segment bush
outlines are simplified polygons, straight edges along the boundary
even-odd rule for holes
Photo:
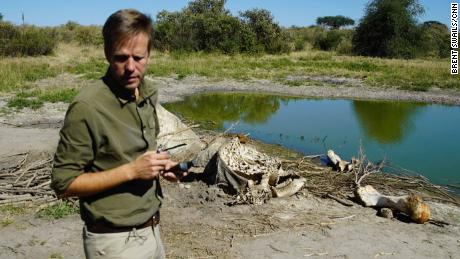
[[[300,38],[296,38],[294,41],[294,51],[301,51],[305,49],[306,42],[302,39]]]
[[[314,47],[321,50],[328,51],[336,51],[341,50],[342,54],[351,52],[351,50],[347,50],[347,48],[351,48],[351,30],[329,30],[324,32],[317,35],[314,43]]]
[[[257,9],[243,13],[241,19],[231,15],[229,11],[224,8],[225,0],[196,0],[189,3],[187,7],[180,11],[176,12],[161,11],[158,15],[155,23],[154,48],[165,51],[198,51],[232,53],[249,53],[262,52],[277,53],[290,51],[289,38],[274,21],[269,11]]]
[[[72,21],[68,21],[66,24],[56,27],[57,32],[59,41],[65,42],[67,43],[74,42],[80,45],[85,46],[91,45],[92,46],[103,46],[102,28],[99,26],[84,26]]]
[[[248,27],[241,23],[239,19],[230,15],[223,7],[219,1],[205,8],[197,5],[197,1],[189,4],[189,6],[180,12],[171,12],[163,11],[158,14],[155,26],[154,43],[154,47],[160,50],[167,51],[199,51],[231,53],[246,52],[250,52],[254,49],[255,41],[255,36]]]
[[[416,16],[423,13],[423,8],[419,5],[417,0],[373,0],[368,5],[366,9],[365,15],[360,22],[353,37],[353,52],[359,55],[396,58],[415,58],[417,51],[417,47],[420,42],[420,34],[415,21]]]
[[[98,26],[77,26],[73,31],[75,32],[74,39],[79,45],[85,45],[102,46],[103,44],[102,29]]]
[[[292,39],[294,43],[294,50],[296,51],[300,51],[315,46],[315,43],[319,37],[323,36],[324,33],[325,35],[325,29],[319,26],[312,26],[308,27],[292,27],[288,29],[283,30],[289,34],[290,39]]]
[[[263,46],[265,52],[272,53],[285,53],[290,51],[289,41],[290,43],[289,35],[285,31],[281,30],[281,28],[278,24],[273,21],[273,17],[268,10],[260,9],[253,9],[240,13],[243,22],[249,26],[254,33],[256,37],[257,45]]]
[[[6,22],[0,22],[0,56],[11,56],[15,57],[20,56],[31,56],[48,55],[53,52],[57,45],[57,34],[54,29],[46,28],[40,28],[33,26],[15,26]]]
[[[419,51],[421,55],[428,57],[441,58],[446,58],[450,56],[450,34],[449,30],[447,26],[439,22],[435,21],[429,21],[424,23],[421,27],[421,43],[419,47]]]
[[[315,40],[315,42],[314,47],[320,49],[320,50],[329,51],[334,49],[337,47],[341,40],[341,35],[335,30],[331,30],[333,31],[328,31],[324,33]]]
[[[55,28],[58,34],[58,38],[60,42],[70,43],[70,42],[74,41],[75,35],[75,29],[79,26],[80,26],[77,22],[69,21],[64,25],[61,25]]]
[[[343,37],[338,45],[337,45],[336,49],[337,53],[344,55],[351,55],[352,53],[352,42],[351,37]]]

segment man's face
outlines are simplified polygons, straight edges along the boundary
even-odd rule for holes
[[[142,33],[140,33],[135,36],[124,41],[119,44],[114,46],[113,49],[107,58],[110,65],[110,70],[112,75],[122,88],[135,92],[134,91],[140,84],[144,76],[145,71],[147,67],[149,57],[148,42],[148,36]]]

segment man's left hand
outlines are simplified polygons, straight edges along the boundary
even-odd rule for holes
[[[188,172],[186,171],[180,171],[180,169],[178,167],[179,163],[171,161],[168,165],[165,166],[165,171],[164,171],[160,174],[167,180],[171,182],[176,182],[182,178],[188,175]]]

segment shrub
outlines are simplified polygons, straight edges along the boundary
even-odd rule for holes
[[[101,46],[103,45],[102,29],[98,26],[78,26],[74,29],[75,35],[75,40],[78,44],[82,45],[86,45]]]
[[[351,55],[352,53],[352,44],[351,37],[343,37],[338,45],[337,45],[336,49],[337,53],[344,55]]]
[[[57,32],[59,41],[65,42],[67,43],[74,42],[80,45],[85,46],[91,45],[92,46],[103,46],[102,28],[99,26],[89,25],[91,26],[85,26],[81,25],[73,21],[69,21],[65,24],[59,26],[55,28]]]
[[[424,23],[421,27],[421,43],[419,47],[419,51],[422,56],[432,57],[437,58],[446,58],[450,56],[450,35],[449,30],[447,26],[439,22],[435,21],[429,21]]]
[[[289,38],[293,40],[294,48],[295,51],[300,51],[313,46],[315,46],[315,43],[319,37],[323,36],[326,30],[323,28],[319,26],[312,26],[308,27],[292,27],[288,29],[283,30],[289,34]]]
[[[286,32],[282,30],[280,26],[273,21],[273,17],[271,13],[267,10],[263,9],[253,9],[240,13],[243,22],[249,26],[254,33],[256,37],[257,45],[263,46],[265,52],[272,53],[286,53],[290,51],[290,47],[289,43],[291,40]]]
[[[160,11],[155,22],[154,47],[160,50],[167,51],[198,51],[232,53],[247,53],[262,52],[277,53],[290,51],[289,38],[273,20],[273,18],[269,12],[265,10],[254,10],[243,13],[241,19],[231,15],[229,11],[224,8],[225,0],[196,0],[189,3],[187,7],[177,12]]]
[[[328,31],[324,33],[315,40],[315,42],[314,47],[319,49],[322,50],[329,51],[334,49],[337,47],[341,40],[341,35],[335,30],[331,30],[333,31]]]
[[[67,43],[69,43],[75,40],[75,29],[80,26],[77,22],[69,21],[66,24],[56,27],[56,30],[58,34],[59,41]]]
[[[306,42],[301,38],[296,38],[294,41],[294,50],[297,51],[301,51],[305,49]]]
[[[402,58],[412,58],[416,56],[417,47],[420,42],[420,36],[415,19],[417,15],[423,13],[423,9],[417,0],[373,0],[368,5],[365,12],[365,15],[360,22],[353,37],[353,53],[360,55],[381,57]]]
[[[57,45],[57,34],[54,29],[46,28],[40,28],[33,26],[15,26],[6,22],[0,22],[0,56],[11,56],[15,57],[20,56],[31,56],[48,55],[53,52]]]
[[[350,47],[351,49],[351,30],[331,30],[327,31],[324,31],[316,36],[314,43],[314,47],[321,50],[329,51],[334,50],[338,52],[339,48],[342,53],[347,53],[351,52]]]

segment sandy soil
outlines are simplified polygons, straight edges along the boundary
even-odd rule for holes
[[[460,208],[452,205],[431,203],[432,217],[450,223],[445,226],[409,223],[400,219],[386,219],[378,217],[375,210],[357,205],[346,207],[332,200],[315,197],[305,190],[292,197],[272,200],[262,206],[242,205],[232,206],[226,205],[233,199],[214,186],[208,186],[200,181],[181,183],[164,183],[165,198],[162,213],[161,227],[168,258],[303,258],[307,257],[338,258],[460,258]],[[172,78],[154,78],[161,88],[160,98],[163,102],[174,101],[191,94],[206,91],[238,91],[265,92],[318,97],[408,100],[424,101],[433,103],[460,104],[460,94],[456,92],[437,91],[414,93],[388,89],[383,91],[364,87],[358,82],[341,81],[334,86],[323,87],[315,86],[289,87],[266,81],[239,82],[235,81],[211,82],[195,76],[178,81]],[[14,222],[6,226],[0,226],[0,258],[83,258],[81,235],[82,222],[77,215],[58,220],[37,219],[34,214],[35,208],[31,207],[28,211],[14,218]],[[58,139],[58,131],[65,113],[66,104],[49,104],[36,111],[25,109],[20,112],[14,112],[5,108],[6,97],[1,97],[0,108],[4,111],[0,115],[0,157],[26,151],[53,153]]]

